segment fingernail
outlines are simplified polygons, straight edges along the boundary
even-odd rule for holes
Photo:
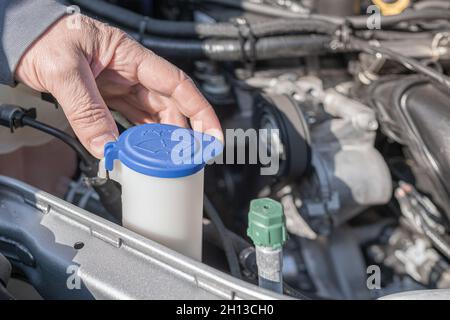
[[[104,147],[106,143],[115,141],[117,140],[115,136],[111,133],[107,133],[97,137],[91,140],[90,145],[91,152],[99,159],[103,157],[104,153]]]
[[[224,136],[222,130],[216,129],[208,129],[210,130],[206,130],[205,133],[216,138],[223,144],[224,144]]]

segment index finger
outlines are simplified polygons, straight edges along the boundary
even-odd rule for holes
[[[156,55],[148,50],[144,55],[137,68],[137,77],[141,84],[149,90],[158,92],[165,96],[170,97],[176,102],[181,113],[190,119],[191,125],[194,130],[204,132],[215,136],[223,142],[223,135],[220,123],[214,110],[198,89],[190,78],[181,70],[166,60]]]

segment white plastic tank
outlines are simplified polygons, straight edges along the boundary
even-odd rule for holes
[[[207,162],[222,153],[222,144],[213,137],[187,129],[169,125],[155,124],[146,124],[131,128],[121,134],[117,142],[110,143],[105,146],[104,170],[108,171],[109,178],[119,182],[122,187],[122,218],[123,226],[170,248],[200,261],[202,254],[202,228],[204,177],[204,168]]]

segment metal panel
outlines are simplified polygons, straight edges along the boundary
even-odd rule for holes
[[[283,297],[237,279],[171,250],[55,197],[16,180],[0,176],[0,251],[12,261],[14,266],[23,271],[44,298],[61,299],[85,299],[89,298],[102,299],[275,299]],[[74,248],[76,243],[83,243],[82,249]],[[80,282],[80,289],[76,288]]]

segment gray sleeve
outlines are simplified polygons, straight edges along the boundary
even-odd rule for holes
[[[0,0],[0,83],[14,85],[14,75],[15,69],[22,56],[33,43],[42,34],[56,21],[66,13],[66,7],[58,2],[50,0]]]

